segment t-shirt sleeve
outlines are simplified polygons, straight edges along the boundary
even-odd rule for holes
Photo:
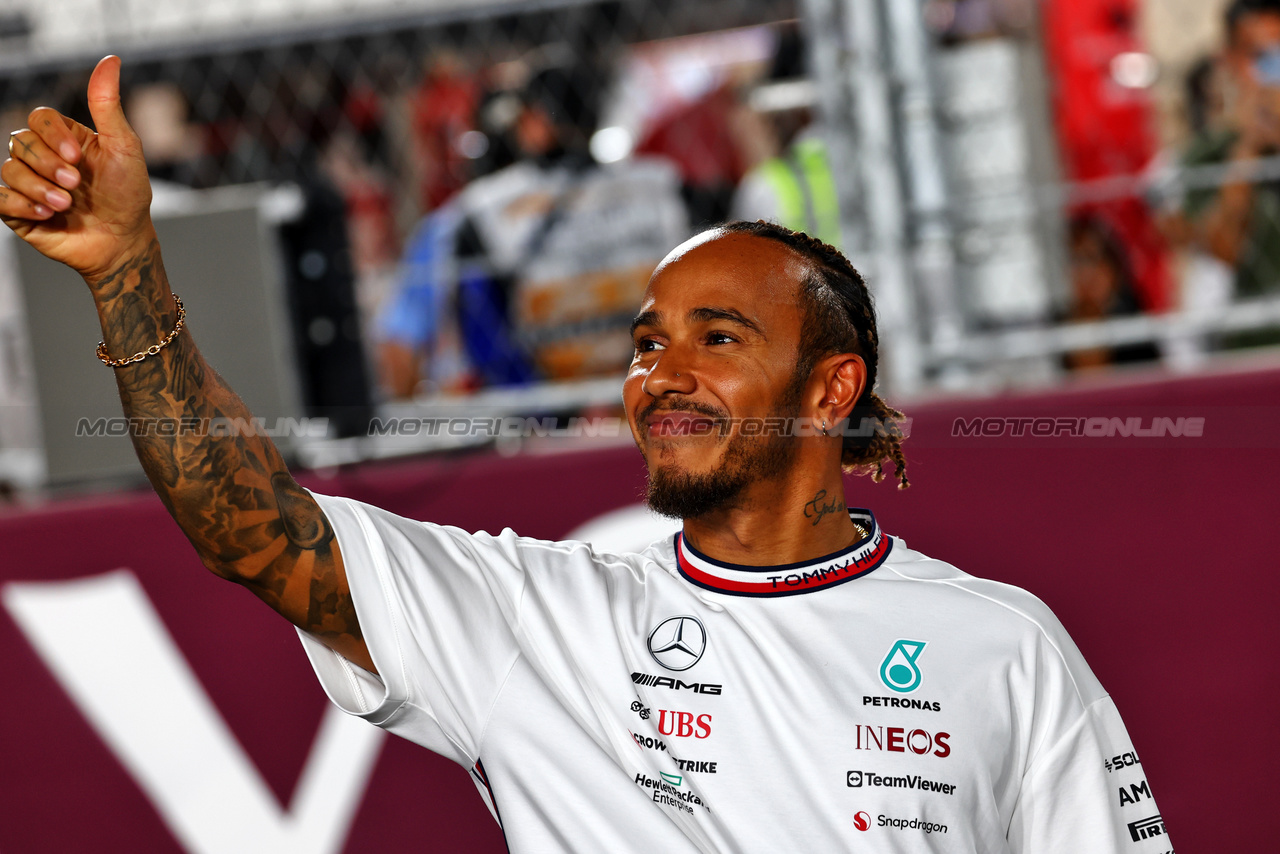
[[[1043,748],[1025,775],[1008,834],[1010,849],[1018,854],[1164,854],[1172,850],[1159,812],[1120,715],[1110,697],[1104,696],[1087,706],[1075,722],[1053,743]]]
[[[514,633],[525,579],[517,537],[508,530],[496,537],[407,519],[350,499],[315,495],[335,532],[364,639],[378,672],[377,676],[350,662],[304,631],[299,632],[309,658],[329,698],[344,711],[363,718],[469,767],[478,759],[484,728],[504,681],[519,655]]]

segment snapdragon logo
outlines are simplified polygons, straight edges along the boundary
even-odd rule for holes
[[[882,815],[878,815],[877,824],[882,827],[888,827],[900,830],[917,830],[927,834],[937,832],[945,834],[949,831],[947,825],[931,822],[918,818],[905,819],[893,818]]]
[[[918,831],[926,834],[939,833],[946,834],[948,830],[948,825],[927,821],[920,818],[895,818],[881,814],[876,817],[876,826],[883,828],[889,828],[902,831]],[[871,827],[871,818],[865,811],[860,811],[854,814],[853,823],[855,828],[860,831],[868,831]]]

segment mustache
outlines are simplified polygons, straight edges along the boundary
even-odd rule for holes
[[[658,412],[687,412],[697,414],[712,420],[722,427],[729,422],[729,413],[711,406],[693,401],[677,399],[663,402],[656,400],[652,402],[641,411],[638,417],[639,422],[645,423],[650,416]]]

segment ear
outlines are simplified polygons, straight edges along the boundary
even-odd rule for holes
[[[866,386],[867,372],[864,360],[856,354],[846,353],[830,356],[820,362],[815,371],[815,376],[823,380],[820,398],[816,401],[815,416],[820,421],[824,420],[833,427],[848,418]]]

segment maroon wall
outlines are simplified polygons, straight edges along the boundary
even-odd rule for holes
[[[1184,851],[1266,850],[1272,845],[1265,817],[1279,791],[1272,766],[1280,751],[1280,631],[1271,613],[1280,599],[1277,476],[1280,472],[1280,372],[1253,372],[1017,398],[937,403],[914,408],[908,450],[912,487],[902,493],[862,478],[850,481],[849,502],[872,507],[885,528],[918,549],[972,573],[1019,584],[1043,598],[1064,622],[1122,711],[1173,840]],[[283,804],[287,804],[326,704],[291,629],[245,592],[206,573],[155,497],[132,493],[0,516],[0,582],[82,578],[126,566],[134,572],[217,708]],[[129,774],[86,722],[4,610],[0,608],[0,686],[0,852],[181,850]],[[634,450],[615,448],[504,459],[488,455],[361,466],[329,478],[302,477],[311,489],[357,497],[414,517],[492,531],[508,526],[530,536],[558,537],[595,515],[637,501],[644,475]],[[395,738],[386,741],[344,851],[502,851],[502,838],[460,768]],[[1133,418],[1204,417],[1201,437],[951,436],[956,417]]]

